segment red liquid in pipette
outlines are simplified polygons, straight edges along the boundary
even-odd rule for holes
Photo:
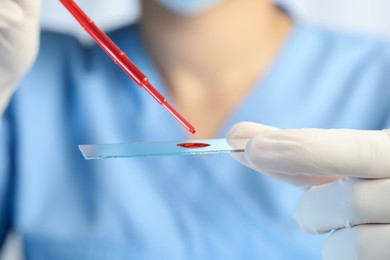
[[[196,132],[195,127],[190,124],[166,99],[149,81],[148,79],[136,66],[116,44],[100,29],[94,23],[73,0],[59,0],[69,11],[98,44],[114,61],[124,71],[141,87],[142,87],[151,95],[156,99],[156,101],[166,108],[189,132],[193,134]]]

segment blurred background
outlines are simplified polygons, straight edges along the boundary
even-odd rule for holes
[[[350,31],[390,39],[390,16],[387,14],[390,9],[390,1],[384,0],[274,0],[277,2],[285,5],[296,19],[303,21],[320,25],[334,30],[345,31]],[[114,29],[124,25],[136,22],[139,15],[139,0],[112,0],[108,1],[100,0],[94,0],[92,5],[90,0],[76,0],[95,21],[95,22],[106,30]],[[75,23],[68,13],[64,12],[62,5],[54,0],[43,0],[44,6],[42,14],[42,25],[45,29],[56,30],[73,34],[85,41],[90,40],[79,26],[68,26]]]
[[[323,26],[332,30],[362,34],[372,37],[381,38],[390,40],[390,16],[387,14],[390,9],[390,1],[382,0],[277,0],[277,2],[285,6],[296,20]],[[94,0],[92,5],[92,0],[76,0],[97,24],[107,31],[112,30],[137,21],[140,5],[138,0]],[[91,44],[92,42],[89,37],[65,10],[63,6],[57,1],[53,0],[43,0],[43,8],[41,16],[42,27],[47,30],[56,31],[73,35],[85,44]],[[21,243],[16,235],[10,235],[5,247],[0,256],[0,260],[17,260],[22,259],[20,251]]]
[[[284,3],[298,19],[323,26],[333,30],[346,31],[351,31],[357,33],[366,34],[375,37],[382,37],[390,40],[390,17],[388,13],[390,6],[390,1],[384,0],[279,0],[276,2]]]

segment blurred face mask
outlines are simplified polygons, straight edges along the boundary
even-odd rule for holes
[[[212,8],[222,3],[227,0],[155,0],[155,1],[169,10],[180,15],[188,16],[190,15],[194,15],[207,11]]]

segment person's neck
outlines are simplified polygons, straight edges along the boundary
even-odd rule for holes
[[[228,0],[225,4],[198,16],[182,17],[163,9],[151,0],[144,0],[143,17],[141,21],[142,30],[147,44],[164,77],[175,103],[176,107],[197,127],[198,131],[195,138],[214,138],[226,120],[241,101],[253,87],[258,79],[262,77],[274,59],[292,25],[288,17],[275,7],[270,0]]]
[[[152,0],[144,0],[143,13],[141,23],[142,30],[151,51],[169,84],[175,93],[176,82],[180,82],[182,78],[193,77],[210,91],[210,87],[218,89],[236,87],[240,85],[249,84],[266,70],[279,49],[292,25],[290,19],[283,13],[269,0],[239,0],[229,1],[225,4],[200,15],[190,16],[182,16],[176,15],[160,7]]]

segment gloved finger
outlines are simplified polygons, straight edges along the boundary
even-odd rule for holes
[[[228,133],[227,135],[227,139],[228,143],[234,147],[234,142],[230,141],[233,139],[248,139],[252,138],[260,133],[266,132],[267,131],[278,130],[278,128],[261,124],[250,122],[240,122],[232,127]],[[243,164],[248,167],[251,167],[248,161],[247,161],[244,153],[232,153],[231,156]]]
[[[333,181],[339,178],[335,176],[307,176],[298,174],[298,175],[293,176],[275,172],[267,172],[263,173],[269,176],[284,182],[288,183],[305,190],[314,185],[319,185]],[[274,127],[251,122],[241,122],[232,127],[227,136],[227,140],[233,147],[235,143],[229,140],[235,139],[252,138],[260,134],[263,134],[270,131],[277,131],[281,129]],[[255,170],[260,171],[251,162],[247,157],[251,153],[247,151],[244,153],[232,153],[231,156],[238,161],[246,166]],[[253,145],[248,143],[247,147],[251,147]]]
[[[0,2],[0,29],[10,28],[8,27],[13,24],[14,24],[23,20],[24,16],[23,10],[21,8],[15,1],[11,0],[3,0],[1,1]]]
[[[371,225],[362,225],[351,228],[345,228],[338,230],[331,234],[325,243],[323,250],[323,260],[353,260],[357,259],[362,260],[386,260],[390,259],[390,224],[373,224]]]
[[[301,174],[306,175],[322,176],[327,175],[339,175],[340,177],[353,176],[365,178],[383,178],[390,177],[390,137],[389,130],[377,131],[371,131],[340,129],[327,130],[321,129],[296,129],[290,130],[266,131],[258,134],[249,143],[246,150],[246,158],[250,164],[260,171],[266,173],[279,173],[293,175]]]
[[[370,223],[390,223],[390,207],[387,198],[390,198],[390,179],[367,179],[349,178],[345,180],[341,180],[324,185],[311,188],[303,195],[299,202],[296,210],[295,217],[302,230],[309,233],[325,233],[337,229]]]

